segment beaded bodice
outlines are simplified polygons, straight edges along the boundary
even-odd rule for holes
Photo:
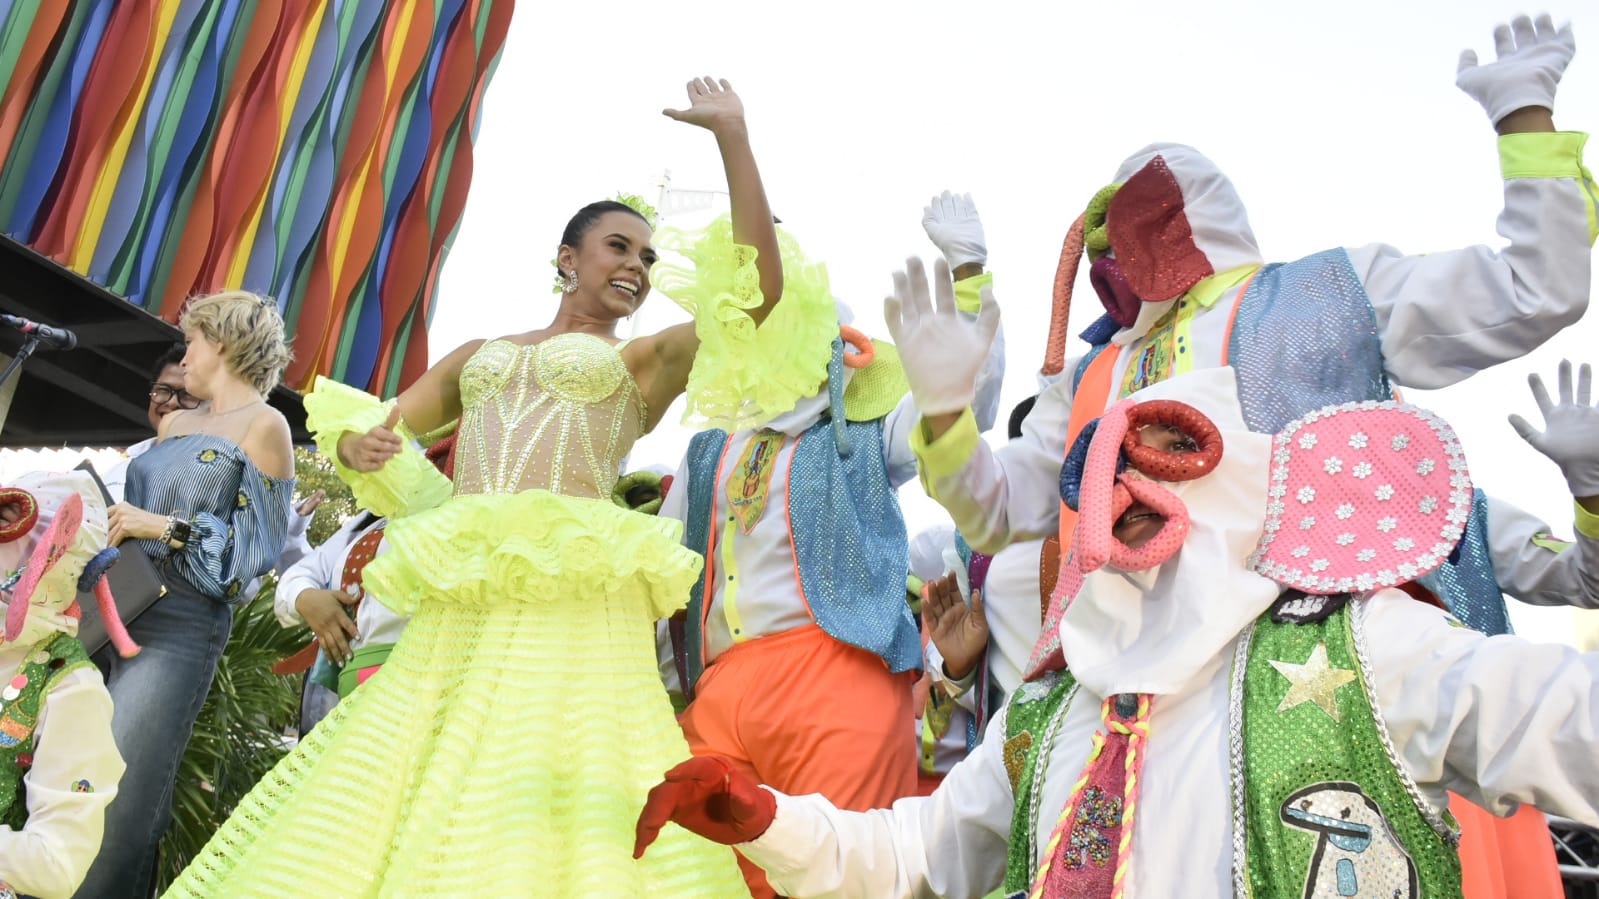
[[[534,488],[572,496],[608,497],[618,478],[620,462],[644,429],[647,409],[636,383],[616,347],[593,335],[567,332],[527,346],[500,339],[487,342],[467,361],[460,375],[462,410],[456,446],[455,494],[512,494]]]

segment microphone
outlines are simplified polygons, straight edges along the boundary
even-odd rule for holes
[[[73,350],[77,344],[77,337],[72,331],[40,324],[21,317],[4,314],[0,314],[0,322],[15,329],[24,334],[37,338],[40,343],[57,350]]]

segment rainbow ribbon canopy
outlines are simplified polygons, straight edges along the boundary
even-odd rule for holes
[[[445,249],[460,222],[472,171],[473,144],[484,91],[504,42],[514,0],[0,0],[0,226],[9,236],[171,322],[191,296],[240,286],[275,298],[293,337],[296,360],[285,375],[289,386],[304,390],[318,373],[389,396],[425,371],[428,354],[426,333]]]

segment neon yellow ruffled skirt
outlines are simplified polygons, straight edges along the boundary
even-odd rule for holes
[[[610,503],[530,491],[512,496],[463,496],[389,525],[390,549],[366,569],[367,588],[415,614],[385,666],[330,714],[254,789],[166,895],[182,897],[333,896],[747,897],[732,850],[670,825],[641,861],[631,859],[634,825],[648,789],[689,753],[656,670],[653,620],[682,606],[701,565],[698,556],[678,545],[678,523],[626,511]]]

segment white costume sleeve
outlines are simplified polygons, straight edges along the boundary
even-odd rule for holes
[[[1550,526],[1532,514],[1489,496],[1488,501],[1488,542],[1497,581],[1504,593],[1526,603],[1544,606],[1572,606],[1589,609],[1599,608],[1599,540],[1584,533],[1595,529],[1584,521],[1579,508],[1575,543],[1552,540]]]
[[[690,481],[690,472],[686,456],[680,463],[673,477],[673,481],[657,513],[657,517],[687,523],[687,497]]]
[[[978,374],[972,407],[980,433],[987,433],[995,424],[1000,408],[1000,395],[1003,383],[1006,362],[1004,329],[1002,322],[997,329],[983,368]]]
[[[1022,427],[1023,435],[995,451],[979,438],[971,416],[966,415],[934,443],[924,443],[919,425],[913,442],[920,462],[923,488],[949,512],[957,527],[973,549],[992,554],[1012,542],[1051,535],[1059,528],[1059,479],[1071,409],[1072,377],[1064,377],[1041,393]],[[1067,362],[1068,373],[1077,365],[1075,360]]]
[[[291,507],[288,519],[287,538],[283,549],[274,567],[280,572],[292,567],[311,553],[312,549],[308,539],[308,528],[315,514],[305,515],[300,514],[295,507]]]
[[[947,524],[941,524],[923,529],[911,538],[909,548],[909,573],[926,582],[942,576],[951,569],[947,566],[944,551],[946,546],[952,544],[955,531],[954,526]]]
[[[655,622],[658,671],[664,687],[669,695],[683,695],[683,685],[677,669],[674,647],[671,640],[669,619],[660,619]]]
[[[131,460],[125,458],[106,471],[101,479],[111,499],[113,504],[124,502],[128,467]]]
[[[950,899],[979,899],[1002,884],[1014,802],[1009,778],[1003,762],[1004,716],[1001,712],[990,726],[990,733],[968,758],[957,765],[931,796],[901,799],[891,808],[861,813],[841,811],[819,795],[793,797],[777,793],[777,815],[765,835],[735,847],[766,871],[775,890],[794,899],[833,897],[840,899],[894,899],[898,897],[946,897]]]
[[[348,550],[357,537],[356,524],[367,516],[360,511],[317,548],[283,572],[276,587],[274,598],[274,613],[284,628],[303,626],[306,622],[296,609],[296,600],[303,591],[310,589],[329,590],[343,588],[336,582]]]
[[[1599,822],[1599,654],[1582,654],[1566,646],[1533,643],[1510,635],[1488,637],[1452,623],[1446,613],[1389,588],[1362,604],[1363,629],[1382,715],[1404,765],[1437,806],[1445,801],[1443,790],[1453,790],[1498,816],[1509,815],[1523,802],[1595,827]]]
[[[48,899],[67,899],[75,892],[100,850],[106,806],[114,799],[125,766],[115,746],[111,730],[112,703],[98,671],[90,667],[65,673],[44,698],[35,730],[34,763],[24,776],[28,819],[21,832],[0,825],[0,877],[18,893]]]
[[[1499,251],[1485,246],[1408,257],[1385,244],[1349,249],[1349,255],[1375,310],[1387,370],[1400,385],[1433,390],[1459,382],[1475,372],[1523,356],[1581,317],[1588,302],[1596,192],[1593,178],[1580,164],[1584,134],[1564,132],[1502,136],[1499,144],[1505,201],[1496,229],[1509,245]]]

